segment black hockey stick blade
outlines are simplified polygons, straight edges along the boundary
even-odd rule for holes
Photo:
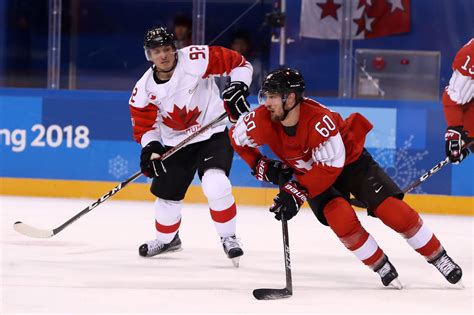
[[[288,298],[292,296],[292,292],[286,288],[281,289],[261,288],[262,289],[257,289],[253,290],[253,296],[258,300],[272,300],[279,299]]]
[[[285,271],[286,279],[286,287],[282,289],[262,288],[253,290],[253,296],[258,300],[271,300],[287,298],[291,297],[293,289],[292,285],[291,264],[290,258],[289,239],[288,226],[287,221],[283,215],[281,216],[282,230],[283,241],[284,253]]]

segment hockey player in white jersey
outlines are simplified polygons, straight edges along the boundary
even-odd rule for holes
[[[236,266],[243,251],[236,236],[236,207],[232,193],[232,187],[228,177],[233,157],[233,150],[228,138],[225,121],[202,133],[183,148],[164,161],[156,160],[160,155],[186,138],[191,134],[227,111],[231,121],[235,121],[241,113],[249,110],[249,105],[246,99],[253,71],[251,64],[237,52],[218,46],[195,45],[176,50],[174,42],[174,35],[161,26],[149,30],[146,34],[144,44],[146,58],[153,63],[136,84],[129,101],[134,137],[142,147],[140,159],[141,170],[147,176],[153,178],[150,191],[157,197],[154,203],[156,239],[139,246],[139,255],[148,257],[181,249],[181,241],[178,233],[181,221],[181,212],[184,196],[197,170],[203,192],[208,201],[211,217],[214,223],[226,254]],[[224,102],[219,96],[219,91],[212,76],[230,76],[231,81],[223,93]]]

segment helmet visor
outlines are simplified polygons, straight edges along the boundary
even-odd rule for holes
[[[144,52],[147,60],[149,61],[153,61],[152,54],[152,50],[155,50],[160,49],[165,51],[166,54],[168,50],[167,48],[162,48],[160,47],[169,46],[171,50],[172,49],[173,52],[176,56],[177,52],[176,49],[174,45],[170,45],[167,44],[152,48],[144,47]]]
[[[262,90],[259,90],[258,95],[258,104],[261,105],[265,104],[267,99],[267,95],[268,91],[264,90],[260,89]]]
[[[150,50],[148,48],[144,47],[144,50],[147,61],[152,61]]]
[[[282,102],[286,102],[288,94],[281,94],[280,92],[276,91],[270,91],[265,89],[261,89],[258,93],[258,104],[260,105],[264,105],[269,97],[275,98],[276,94],[277,95],[282,98],[281,99]]]

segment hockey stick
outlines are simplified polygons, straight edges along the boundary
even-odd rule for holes
[[[30,237],[39,238],[49,238],[57,234],[87,213],[99,205],[104,202],[142,175],[141,171],[138,171],[130,177],[116,186],[111,190],[102,196],[93,203],[78,213],[61,225],[51,230],[47,229],[39,229],[19,221],[14,223],[13,228],[19,233]],[[195,138],[214,126],[214,125],[227,117],[227,113],[223,113],[212,121],[195,132],[172,148],[165,152],[160,159],[163,161],[184,147],[188,143]]]
[[[408,193],[425,181],[434,174],[450,162],[448,157],[445,158],[445,159],[441,161],[430,169],[429,171],[425,173],[419,178],[414,182],[413,182],[409,185],[403,190],[403,194]],[[354,198],[351,198],[350,201],[351,205],[362,208],[367,208],[367,205],[365,203]],[[466,148],[470,151],[474,149],[474,141],[471,141],[466,145],[463,147]]]
[[[291,263],[290,256],[289,239],[288,226],[287,221],[283,215],[281,215],[282,231],[283,239],[284,259],[285,265],[286,283],[286,287],[281,289],[269,288],[262,288],[253,290],[253,296],[258,300],[272,300],[277,299],[288,298],[292,296],[292,284]],[[280,179],[281,186],[285,180]]]
[[[292,296],[292,281],[291,266],[290,255],[289,242],[288,227],[287,222],[283,215],[281,217],[283,238],[284,256],[285,265],[286,281],[286,287],[281,289],[271,288],[262,288],[253,290],[253,296],[258,300],[273,300],[277,299],[288,298]]]

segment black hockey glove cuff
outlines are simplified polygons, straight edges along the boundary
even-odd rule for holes
[[[229,116],[229,120],[233,123],[235,123],[241,115],[249,111],[250,111],[250,105],[246,98],[249,96],[248,87],[244,82],[238,81],[233,81],[226,87],[222,94],[224,102],[224,106],[226,111]]]
[[[284,216],[286,220],[289,220],[296,215],[303,204],[307,198],[307,194],[303,187],[299,185],[296,181],[289,181],[280,187],[280,191],[274,199],[274,204],[270,207],[269,211],[275,213],[275,219],[280,220],[282,215]]]
[[[280,183],[284,183],[292,179],[293,170],[285,165],[283,162],[276,160],[269,159],[263,156],[257,163],[253,169],[252,174],[260,181],[264,181],[272,183],[275,185],[279,185]]]

